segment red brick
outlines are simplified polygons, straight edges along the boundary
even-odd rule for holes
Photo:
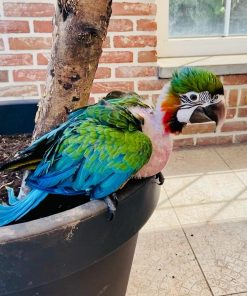
[[[238,90],[232,89],[234,90],[230,90],[228,102],[228,105],[231,107],[235,107],[237,106]]]
[[[117,32],[132,31],[133,29],[133,22],[131,20],[125,19],[111,19],[108,28],[108,32]]]
[[[47,72],[46,70],[34,69],[26,69],[24,70],[14,70],[13,73],[14,81],[44,81],[46,78]]]
[[[157,60],[157,54],[155,50],[151,50],[153,51],[139,51],[138,56],[138,61],[139,63],[148,62],[156,62]]]
[[[125,2],[121,3],[113,3],[112,6],[112,14],[115,15],[156,15],[156,5],[154,4],[136,3],[132,3]]]
[[[247,107],[245,108],[238,108],[238,117],[247,117]]]
[[[50,33],[54,30],[53,29],[52,21],[35,21],[33,22],[34,26],[34,32],[45,33]]]
[[[137,20],[137,30],[142,31],[156,31],[157,29],[157,24],[155,20],[141,19],[139,20]]]
[[[247,130],[247,121],[237,121],[233,122],[225,122],[221,130],[222,130],[222,132],[240,131]]]
[[[183,129],[182,134],[186,134],[185,135],[189,134],[206,133],[211,133],[215,131],[215,127],[216,129],[215,123],[206,123],[202,124],[194,124],[188,125]]]
[[[9,38],[9,43],[10,49],[17,50],[27,50],[46,49],[51,49],[52,39],[51,37],[25,37],[23,38]]]
[[[228,108],[227,110],[226,117],[227,119],[231,119],[235,117],[236,115],[236,108]]]
[[[37,86],[35,85],[22,85],[18,86],[11,85],[4,87],[0,87],[0,97],[28,97],[37,96],[38,94]]]
[[[129,51],[104,51],[102,54],[99,62],[102,63],[124,63],[133,62],[133,53]]]
[[[4,50],[4,45],[3,40],[4,39],[0,38],[0,50]]]
[[[247,74],[241,74],[237,75],[228,75],[223,77],[223,84],[226,85],[236,85],[247,84]]]
[[[235,143],[240,143],[247,142],[247,134],[242,134],[240,135],[236,135],[235,138]]]
[[[47,65],[50,57],[50,53],[38,53],[37,58],[38,65]]]
[[[240,106],[243,106],[247,105],[247,89],[242,89],[241,91]]]
[[[143,36],[138,35],[136,36],[115,36],[113,42],[114,40],[114,47],[119,48],[127,48],[132,47],[130,48],[137,47],[146,47],[150,46],[151,47],[155,47],[157,42],[157,40],[156,36],[150,35],[151,36],[147,35]]]
[[[0,33],[26,33],[30,32],[29,27],[29,23],[26,21],[8,20],[0,20]]]
[[[32,54],[3,54],[5,55],[0,55],[0,66],[11,66],[28,65],[32,65],[33,63],[33,59]]]
[[[155,67],[151,67],[133,66],[129,66],[131,67],[126,66],[123,66],[116,68],[116,77],[124,78],[133,77],[142,77],[151,76],[155,76],[157,72],[157,68]]]
[[[175,150],[179,148],[188,146],[192,146],[194,145],[193,138],[178,139],[174,138],[173,143],[173,150]]]
[[[6,2],[2,5],[4,5],[4,15],[7,16],[28,17],[50,17],[54,15],[54,6],[53,4],[45,3],[8,3]]]
[[[8,82],[8,71],[7,71],[3,70],[5,71],[0,71],[0,82]]]
[[[167,81],[163,79],[164,80],[147,80],[139,81],[138,84],[138,90],[143,91],[160,90],[162,89],[164,85]]]
[[[203,137],[197,138],[196,143],[196,145],[216,145],[231,144],[233,141],[233,136],[214,136],[212,137]]]
[[[91,92],[94,93],[106,93],[110,92],[114,90],[127,91],[133,91],[134,89],[134,83],[132,82],[95,82],[93,85]]]
[[[106,78],[112,77],[111,76],[111,69],[106,67],[99,67],[99,69],[98,67],[95,75],[95,79]]]
[[[108,35],[103,42],[102,47],[103,48],[110,48],[110,38]]]

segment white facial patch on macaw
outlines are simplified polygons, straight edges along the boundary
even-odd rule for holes
[[[180,95],[181,105],[181,106],[177,113],[177,120],[182,123],[189,123],[192,115],[195,110],[199,107],[206,107],[210,105],[216,104],[220,102],[224,96],[218,95],[216,95],[212,97],[210,93],[207,91],[206,91],[198,93],[196,92],[189,92],[185,94]]]

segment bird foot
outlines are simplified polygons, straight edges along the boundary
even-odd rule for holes
[[[163,176],[162,172],[158,172],[160,173],[156,174],[155,179],[158,179],[159,182],[158,185],[163,185],[165,180],[164,176]]]
[[[111,195],[106,197],[105,199],[104,197],[104,202],[106,203],[108,210],[108,220],[111,221],[112,221],[116,214],[116,209],[118,205],[118,200],[117,195],[116,193],[112,193]]]

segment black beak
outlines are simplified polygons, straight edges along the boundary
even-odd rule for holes
[[[190,118],[190,122],[193,123],[201,123],[205,122],[214,121],[216,124],[216,126],[221,123],[222,123],[225,117],[225,104],[222,102],[224,101],[217,102],[219,103],[209,105],[206,107],[202,107],[200,106],[197,108],[195,110],[192,114]]]

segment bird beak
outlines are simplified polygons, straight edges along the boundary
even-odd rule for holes
[[[193,123],[201,123],[206,122],[213,121],[216,123],[217,129],[222,126],[225,116],[226,110],[225,105],[223,100],[222,100],[217,103],[208,105],[204,107],[200,106],[195,109],[190,118],[190,122]]]

